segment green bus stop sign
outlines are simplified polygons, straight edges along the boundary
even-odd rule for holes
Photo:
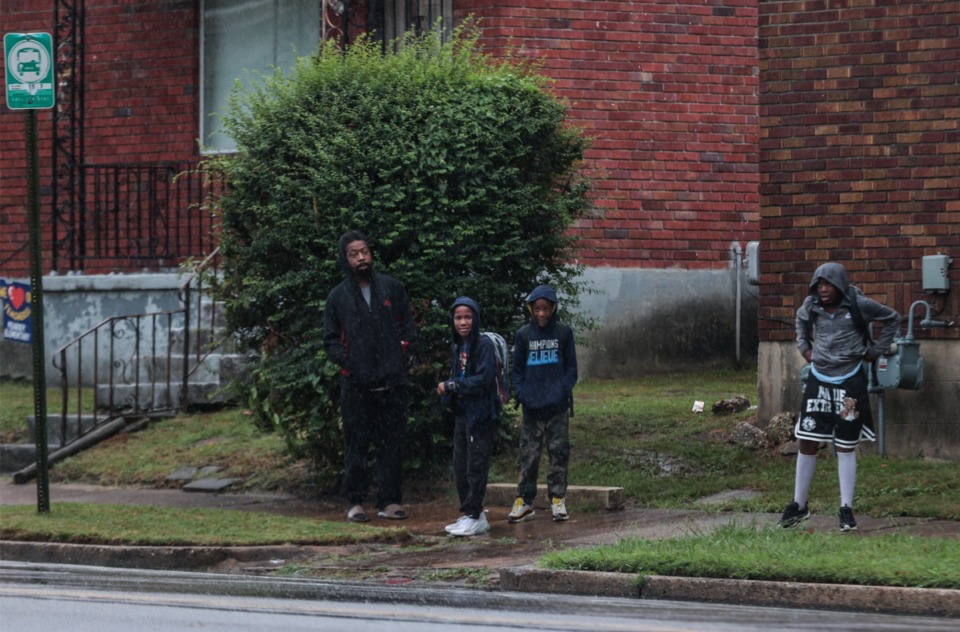
[[[6,64],[6,102],[10,109],[44,109],[53,108],[55,101],[53,52],[51,35],[47,33],[6,33],[4,37],[4,57]]]

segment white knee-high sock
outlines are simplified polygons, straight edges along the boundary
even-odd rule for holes
[[[855,452],[837,452],[838,466],[838,472],[840,488],[841,506],[848,506],[852,508],[853,504],[856,479],[857,460]]]
[[[808,455],[798,452],[797,459],[794,500],[802,509],[807,503],[810,486],[816,469],[817,459],[817,455]]]

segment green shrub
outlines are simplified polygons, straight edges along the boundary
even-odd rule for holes
[[[336,264],[338,235],[355,227],[369,235],[377,269],[403,281],[410,295],[419,332],[418,360],[412,374],[406,465],[411,469],[429,470],[448,461],[448,427],[434,391],[449,362],[448,307],[456,296],[467,294],[481,303],[483,329],[500,331],[508,340],[522,320],[522,299],[537,283],[550,282],[563,296],[567,311],[578,303],[580,267],[568,265],[575,241],[567,229],[588,207],[586,182],[577,175],[586,142],[580,132],[565,125],[565,107],[549,93],[544,79],[529,65],[496,63],[480,52],[476,28],[469,25],[443,46],[431,35],[406,40],[398,53],[383,55],[378,44],[361,40],[343,51],[328,43],[289,74],[266,77],[249,96],[234,95],[224,123],[238,145],[238,154],[220,161],[231,185],[222,200],[222,291],[231,327],[248,347],[259,351],[247,393],[261,425],[281,430],[293,451],[313,456],[323,472],[339,472],[341,445],[337,405],[339,375],[322,350],[322,314],[327,293],[343,278]]]

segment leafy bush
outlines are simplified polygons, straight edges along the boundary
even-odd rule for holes
[[[231,185],[222,199],[222,290],[231,327],[248,347],[259,352],[246,393],[262,425],[280,430],[295,453],[312,455],[323,472],[335,473],[342,463],[337,403],[339,375],[322,350],[322,314],[326,295],[343,277],[336,263],[338,235],[354,227],[368,234],[377,269],[403,281],[411,298],[419,334],[417,365],[412,370],[406,466],[425,471],[447,462],[449,429],[435,394],[435,384],[448,369],[450,333],[447,310],[456,296],[467,294],[481,303],[483,328],[502,332],[508,340],[523,318],[522,299],[537,283],[550,282],[565,298],[562,307],[577,306],[579,267],[568,265],[574,241],[567,228],[588,208],[587,185],[577,172],[587,142],[579,131],[565,126],[565,107],[548,92],[544,79],[529,65],[496,63],[480,52],[476,28],[469,25],[444,45],[431,35],[406,40],[398,53],[383,55],[377,43],[361,40],[343,51],[328,43],[315,56],[302,59],[293,73],[268,76],[248,96],[234,95],[224,124],[238,144],[238,154],[220,160]]]

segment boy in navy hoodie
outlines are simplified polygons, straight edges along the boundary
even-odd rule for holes
[[[516,499],[507,522],[519,522],[534,515],[533,501],[537,491],[537,479],[543,444],[546,439],[549,462],[547,484],[553,521],[566,521],[569,517],[564,498],[567,490],[567,469],[570,450],[569,435],[569,416],[572,410],[572,390],[578,379],[575,342],[571,328],[556,319],[557,294],[550,286],[540,285],[527,296],[526,307],[531,316],[530,322],[516,332],[512,376],[516,400],[523,408],[520,450],[521,470]]]
[[[479,535],[490,532],[490,526],[482,508],[498,418],[502,407],[496,383],[497,369],[495,344],[488,338],[480,334],[480,312],[478,304],[467,296],[456,299],[450,311],[452,322],[452,357],[450,377],[437,385],[437,392],[443,402],[451,408],[455,418],[453,460],[455,483],[460,503],[461,518],[444,528],[449,534],[460,537]]]

